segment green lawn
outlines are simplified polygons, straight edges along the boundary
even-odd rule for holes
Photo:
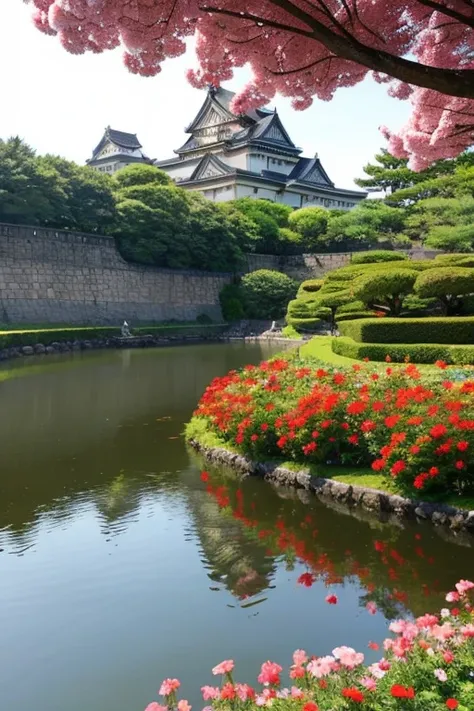
[[[307,356],[317,358],[322,361],[329,363],[333,365],[350,366],[360,361],[333,353],[331,348],[332,336],[316,336],[304,345],[300,347],[300,354],[302,357]]]

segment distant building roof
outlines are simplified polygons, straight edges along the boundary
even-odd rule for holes
[[[123,148],[129,150],[138,150],[142,148],[142,145],[135,134],[115,130],[108,126],[105,130],[102,139],[93,151],[93,158],[99,153],[107,142],[110,141],[120,148]]]

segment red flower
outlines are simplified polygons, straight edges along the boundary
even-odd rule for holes
[[[409,451],[413,454],[418,454],[420,451],[420,447],[417,445],[412,445]]]
[[[405,470],[406,466],[406,463],[402,460],[398,460],[392,465],[391,470],[390,470],[393,476],[397,476],[400,473]]]
[[[443,436],[447,433],[447,429],[445,425],[441,424],[436,424],[438,425],[433,426],[430,431],[430,435],[434,438],[439,438]]]
[[[357,401],[350,403],[346,408],[347,415],[348,414],[359,414],[363,413],[366,409],[366,403],[365,403],[361,401]]]
[[[465,465],[464,461],[460,460],[459,460],[455,462],[455,465],[456,469],[460,470],[464,468],[465,466]]]
[[[374,421],[370,420],[364,420],[361,426],[361,430],[364,432],[369,432],[376,428],[376,424]]]
[[[441,360],[437,360],[434,365],[439,368],[443,370],[447,368],[447,364],[445,361]]]
[[[205,471],[203,471],[200,476],[200,477],[203,482],[207,482],[209,479],[209,473]]]
[[[258,435],[256,434],[252,434],[250,439],[254,442],[258,440]]]
[[[320,679],[322,680],[319,680],[318,684],[321,689],[326,689],[328,685],[326,681],[324,679]]]
[[[386,464],[386,463],[385,459],[377,459],[372,463],[371,467],[374,471],[378,471],[384,468]]]
[[[468,449],[469,443],[466,441],[459,441],[457,445],[457,449],[460,451],[465,451]]]
[[[262,431],[267,431],[269,427],[270,426],[266,423],[262,423],[261,428]]]
[[[352,445],[357,445],[359,440],[358,439],[358,435],[356,434],[352,434],[354,435],[350,435],[348,438],[349,443],[354,444]]]
[[[313,574],[307,572],[300,575],[297,580],[297,583],[303,585],[307,587],[311,587],[315,580],[315,578]]]
[[[327,603],[333,605],[337,604],[338,600],[337,596],[333,594],[332,595],[328,595],[325,599]]]
[[[384,420],[385,425],[390,428],[394,428],[401,418],[400,415],[392,415],[387,417]]]
[[[306,703],[303,706],[302,711],[318,711],[319,708],[316,703],[315,703],[311,701]]]
[[[379,644],[378,644],[374,642],[369,642],[368,645],[369,648],[375,651],[378,651],[379,649]]]
[[[233,685],[229,682],[222,687],[221,692],[221,699],[227,699],[231,700],[235,699],[236,695],[236,692]]]
[[[281,450],[286,445],[288,438],[289,437],[282,435],[278,440],[276,444]]]
[[[311,442],[302,447],[302,450],[305,455],[309,455],[317,449],[317,445],[315,442]]]
[[[448,698],[446,702],[446,707],[452,711],[458,708],[459,704],[459,703],[456,699],[452,698]]]
[[[406,687],[396,684],[391,687],[391,693],[392,697],[399,698],[408,698],[412,699],[415,698],[415,692],[413,687]]]
[[[362,703],[364,700],[364,696],[361,691],[353,687],[348,688],[344,688],[342,691],[342,697],[348,698],[357,703]]]
[[[422,489],[428,476],[425,472],[415,477],[413,484],[416,489]]]
[[[390,355],[387,354],[385,358],[385,361],[389,363],[393,360],[391,358]]]
[[[336,373],[333,377],[333,382],[338,385],[341,384],[342,384],[345,382],[346,378],[343,373]]]

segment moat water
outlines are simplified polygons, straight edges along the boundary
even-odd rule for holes
[[[286,666],[297,647],[320,656],[345,643],[364,652],[368,661],[377,658],[367,642],[384,640],[390,618],[440,609],[445,594],[459,578],[473,575],[474,549],[447,541],[437,529],[419,525],[382,525],[374,519],[361,520],[323,505],[311,497],[255,480],[240,481],[229,471],[210,469],[186,445],[181,432],[210,379],[246,363],[257,363],[272,353],[262,345],[231,344],[194,346],[140,351],[104,351],[4,365],[0,371],[0,709],[50,711],[142,711],[167,675],[180,677],[183,697],[201,709],[200,686],[212,682],[211,667],[226,657],[236,660],[236,679],[254,682],[261,662],[270,658]],[[338,605],[330,606],[324,601],[329,592],[338,595]],[[376,604],[377,614],[369,614],[366,603]]]

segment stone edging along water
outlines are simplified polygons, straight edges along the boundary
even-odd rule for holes
[[[294,471],[270,462],[263,463],[255,462],[221,447],[210,448],[193,439],[188,443],[211,463],[229,466],[242,476],[257,476],[274,483],[306,490],[314,494],[324,502],[332,501],[349,509],[359,508],[383,518],[395,517],[400,520],[426,520],[437,526],[447,527],[455,534],[466,533],[474,535],[474,511],[468,511],[444,504],[424,502],[386,493],[375,489],[347,484],[333,480],[314,476],[305,469]]]

